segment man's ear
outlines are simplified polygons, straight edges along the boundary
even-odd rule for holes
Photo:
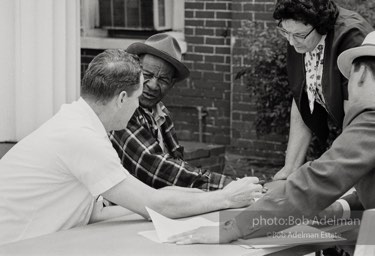
[[[128,96],[126,91],[121,91],[117,98],[117,105],[121,107],[122,107],[123,104],[125,104],[127,97]]]
[[[362,87],[364,84],[366,80],[368,73],[368,69],[366,65],[361,65],[360,68],[359,72],[361,72],[361,75],[358,82],[358,87]]]

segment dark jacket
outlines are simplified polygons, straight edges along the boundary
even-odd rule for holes
[[[354,47],[361,45],[367,34],[373,30],[370,24],[355,12],[338,7],[338,16],[333,30],[327,34],[324,55],[324,61],[322,81],[323,94],[326,102],[326,106],[329,114],[336,124],[341,127],[344,115],[343,104],[344,100],[347,100],[347,80],[340,73],[337,66],[337,59],[341,52]],[[294,47],[289,45],[288,49],[287,62],[289,84],[293,93],[294,98],[301,115],[306,125],[322,140],[326,140],[328,135],[327,114],[324,108],[315,102],[314,110],[313,114],[310,113],[307,96],[305,89],[306,84],[305,73],[304,54],[300,54],[295,51]]]

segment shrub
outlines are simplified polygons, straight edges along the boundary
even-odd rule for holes
[[[236,80],[244,75],[246,84],[251,96],[255,98],[258,115],[255,121],[256,134],[263,135],[273,132],[280,134],[286,134],[289,129],[289,115],[292,97],[291,91],[288,86],[286,66],[286,56],[287,42],[277,34],[276,27],[264,29],[263,23],[244,21],[242,28],[239,34],[243,39],[244,45],[248,52],[247,57],[249,61],[249,65],[241,70],[236,75]]]

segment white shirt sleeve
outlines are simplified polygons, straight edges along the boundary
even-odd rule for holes
[[[70,151],[66,152],[66,161],[70,171],[78,180],[84,184],[93,196],[97,196],[103,193],[119,183],[127,177],[128,173],[122,165],[117,153],[111,144],[108,138],[89,130],[84,133],[77,134],[71,137],[72,139],[66,144],[70,144]]]
[[[349,219],[350,217],[350,213],[351,211],[349,203],[346,200],[342,199],[338,199],[337,202],[340,203],[343,209],[343,214],[341,218],[344,219]]]

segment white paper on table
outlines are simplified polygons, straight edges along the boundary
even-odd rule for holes
[[[166,217],[158,213],[147,207],[145,208],[148,212],[154,225],[156,232],[160,242],[167,242],[169,237],[177,234],[185,232],[204,226],[218,226],[219,224],[218,222],[214,222],[209,220],[202,217],[194,217],[189,219],[175,220]],[[150,233],[146,233],[146,235],[144,235],[144,232],[140,232],[139,234],[144,236],[151,240],[153,240],[149,238]]]
[[[149,231],[144,231],[138,232],[138,234],[152,241],[157,243],[161,243],[155,230],[147,230]]]

